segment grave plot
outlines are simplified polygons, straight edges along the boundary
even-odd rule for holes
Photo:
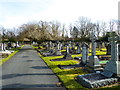
[[[67,43],[66,48],[66,52],[64,56],[62,57],[64,58],[53,59],[50,61],[64,61],[69,60],[73,60],[73,58],[72,58],[70,53],[69,50],[69,45]]]
[[[44,50],[41,50],[39,51],[40,54],[47,57],[47,56],[61,56],[62,54],[61,54],[61,43],[58,41],[54,44],[55,43],[49,42],[49,43],[46,43],[46,48]],[[56,45],[55,44],[56,44]]]
[[[78,82],[79,83],[85,87],[90,88],[95,88],[102,87],[104,86],[113,84],[119,82],[120,76],[120,63],[119,56],[118,52],[119,54],[119,47],[118,49],[119,44],[118,46],[117,41],[120,41],[120,37],[116,36],[114,35],[116,35],[114,31],[113,33],[112,31],[111,38],[109,38],[109,40],[111,43],[111,59],[106,65],[104,70],[102,71],[104,72],[94,73],[82,75],[78,75],[76,78],[76,79]]]
[[[86,44],[84,43],[83,42],[82,49],[82,57],[77,59],[80,59],[78,61],[80,62],[78,64],[72,65],[59,65],[59,68],[64,69],[73,69],[78,67],[82,67],[86,65],[88,57],[88,49],[86,48],[88,48]],[[76,56],[75,58],[77,58]]]
[[[114,77],[110,77],[110,78],[98,73],[92,73],[90,74],[84,75],[80,75],[76,77],[76,80],[82,85],[87,88],[97,88],[102,87],[107,85],[111,85],[112,84],[117,83],[118,79],[119,78]]]

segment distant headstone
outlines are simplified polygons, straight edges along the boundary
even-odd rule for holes
[[[105,54],[110,55],[111,55],[111,45],[109,43],[107,46],[107,53]]]
[[[79,44],[78,42],[76,46],[77,46],[77,52],[75,53],[80,54],[81,52],[81,48]]]
[[[120,62],[120,43],[118,46],[118,50],[119,60]]]
[[[65,59],[72,59],[72,58],[69,51],[69,44],[66,44],[66,52],[64,56],[62,57]]]
[[[11,42],[8,42],[8,49],[12,48]]]
[[[84,43],[82,46],[82,58],[81,62],[84,66],[87,62],[88,58],[88,46]]]
[[[62,55],[60,49],[60,43],[58,42],[56,42],[57,46],[57,48],[56,48],[54,53],[52,54],[55,55]]]

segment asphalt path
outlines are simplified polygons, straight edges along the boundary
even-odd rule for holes
[[[7,88],[8,89],[12,88],[13,90],[13,88],[19,90],[17,89],[38,88],[43,88],[39,90],[41,90],[45,88],[47,90],[51,89],[52,90],[65,90],[65,88],[63,87],[59,87],[58,88],[57,83],[59,83],[59,79],[58,78],[46,64],[40,57],[35,50],[34,51],[30,45],[25,45],[20,51],[6,62],[0,67],[1,69],[2,67],[2,86],[3,90]]]

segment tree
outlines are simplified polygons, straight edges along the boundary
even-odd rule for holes
[[[78,33],[80,38],[90,37],[89,36],[89,35],[91,28],[91,23],[90,19],[89,19],[86,17],[79,17],[78,22],[77,20],[76,26],[79,32],[80,33]]]

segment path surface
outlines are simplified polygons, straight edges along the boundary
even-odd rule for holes
[[[52,88],[51,90],[65,90],[65,88],[63,87],[57,87],[57,85],[56,85],[59,81],[57,77],[52,71],[44,62],[39,56],[35,50],[33,50],[31,46],[27,45],[25,46],[14,56],[4,64],[3,63],[2,70],[2,88],[47,88],[46,90],[50,90],[49,89]],[[43,89],[39,89],[41,90]]]

